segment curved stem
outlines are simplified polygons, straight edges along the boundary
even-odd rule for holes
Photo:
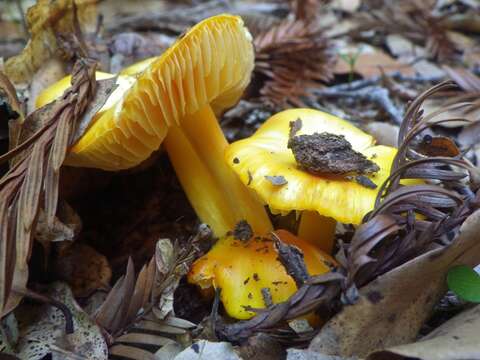
[[[336,222],[333,218],[323,216],[315,211],[302,211],[298,232],[299,237],[315,245],[322,250],[329,254],[331,254],[333,248]]]
[[[200,219],[211,227],[216,236],[223,236],[228,231],[232,230],[239,221],[246,220],[251,226],[255,233],[264,234],[273,229],[265,209],[255,196],[240,180],[225,162],[224,152],[228,144],[213,112],[210,106],[205,106],[197,112],[182,119],[180,127],[171,127],[164,143],[178,177],[187,196]]]

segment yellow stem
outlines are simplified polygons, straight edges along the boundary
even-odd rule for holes
[[[330,254],[332,252],[334,240],[336,221],[332,218],[323,216],[315,211],[302,211],[298,233],[299,237],[315,245],[322,250]]]
[[[229,168],[224,159],[224,152],[228,144],[211,108],[207,105],[194,114],[181,119],[181,127],[171,127],[164,143],[178,177],[192,205],[200,219],[211,227],[216,236],[223,236],[228,231],[233,229],[236,223],[245,219],[251,226],[255,233],[264,234],[273,229],[265,209],[252,192],[244,185],[233,171]]]

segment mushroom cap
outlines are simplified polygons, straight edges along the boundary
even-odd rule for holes
[[[254,54],[251,36],[240,17],[228,15],[216,15],[197,24],[159,57],[150,63],[137,78],[133,85],[125,92],[117,102],[97,118],[86,132],[71,149],[65,164],[69,165],[101,168],[107,170],[117,170],[133,167],[149,157],[151,153],[159,148],[167,133],[169,126],[180,126],[183,117],[195,113],[206,105],[211,105],[216,113],[235,104],[241,96],[250,79],[254,64]]]
[[[232,236],[227,236],[219,240],[209,252],[194,263],[188,275],[188,281],[206,289],[213,287],[222,289],[220,296],[227,313],[232,317],[239,319],[247,319],[253,316],[253,312],[245,310],[245,305],[254,308],[264,308],[265,304],[262,294],[262,288],[269,288],[273,303],[278,303],[287,300],[297,289],[295,283],[278,259],[278,254],[273,246],[273,242],[270,237],[255,236],[246,241],[237,240]],[[284,230],[276,230],[276,234],[283,242],[296,246],[302,250],[308,272],[312,275],[318,275],[328,272],[336,263],[334,259],[311,244],[299,238]]]
[[[36,97],[35,104],[36,108],[39,108],[53,101],[63,95],[64,91],[71,85],[71,80],[72,76],[68,75],[45,89]],[[95,115],[93,122],[106,110],[112,107],[125,93],[133,84],[136,79],[132,76],[119,75],[116,80],[116,84],[117,86],[100,110]],[[109,79],[117,75],[98,71],[95,74],[96,80],[102,80]],[[129,74],[135,74],[134,72],[129,70]]]
[[[160,57],[156,56],[154,57],[147,58],[145,59],[140,61],[128,66],[128,67],[122,69],[119,73],[119,75],[123,75],[134,76],[142,72],[155,61]]]
[[[310,210],[344,223],[359,224],[366,213],[373,209],[378,188],[390,174],[390,168],[397,151],[395,148],[384,146],[374,146],[374,138],[344,120],[321,111],[310,109],[291,109],[276,114],[267,120],[251,137],[230,144],[225,153],[226,161],[239,176],[242,182],[254,190],[264,202],[277,212]],[[302,126],[297,135],[328,132],[337,135],[343,135],[350,143],[355,151],[360,152],[380,167],[378,172],[366,176],[377,185],[377,189],[372,189],[339,175],[314,175],[299,168],[292,152],[287,146],[291,122],[301,118]],[[276,185],[265,176],[283,176],[281,183]]]

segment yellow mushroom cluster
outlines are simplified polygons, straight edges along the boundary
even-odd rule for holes
[[[192,28],[161,56],[145,60],[123,70],[117,77],[118,87],[93,119],[89,128],[69,151],[66,165],[98,168],[111,171],[134,167],[146,159],[163,144],[184,190],[200,220],[208,224],[219,239],[212,249],[194,264],[187,279],[203,288],[221,288],[221,299],[227,314],[234,318],[245,319],[254,315],[250,308],[266,307],[265,290],[270,293],[273,303],[284,301],[295,291],[296,285],[278,260],[270,235],[274,230],[267,211],[282,214],[295,211],[301,219],[296,236],[280,228],[274,231],[282,241],[297,247],[303,251],[307,268],[311,274],[321,274],[330,271],[336,262],[330,257],[336,222],[358,224],[373,207],[378,187],[388,176],[396,148],[374,145],[374,139],[346,121],[320,111],[309,109],[292,109],[274,115],[261,126],[254,135],[229,145],[217,121],[217,115],[238,101],[249,82],[254,64],[254,54],[251,36],[238,16],[218,15],[203,21]],[[302,145],[301,140],[331,138],[340,151],[348,151],[369,169],[342,173],[334,166],[311,173],[298,159],[323,156],[330,163],[332,151],[297,157],[294,143]],[[37,106],[42,106],[60,96],[69,85],[70,79],[65,78],[44,91],[37,99]],[[230,233],[241,220],[248,223],[254,235],[246,239],[238,239]],[[105,79],[116,75],[98,72],[97,79]]]

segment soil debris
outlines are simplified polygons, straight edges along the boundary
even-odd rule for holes
[[[273,185],[278,186],[282,186],[288,184],[288,182],[285,178],[285,177],[281,175],[277,175],[273,176],[266,175],[265,178]]]
[[[292,136],[288,142],[288,148],[292,150],[296,161],[300,168],[314,175],[335,174],[357,174],[361,175],[374,173],[379,170],[379,166],[367,158],[362,154],[352,149],[351,144],[346,140],[344,136],[324,132],[307,135]]]
[[[234,238],[241,241],[248,241],[253,235],[253,231],[251,227],[248,223],[247,221],[243,220],[236,224],[233,234]]]

